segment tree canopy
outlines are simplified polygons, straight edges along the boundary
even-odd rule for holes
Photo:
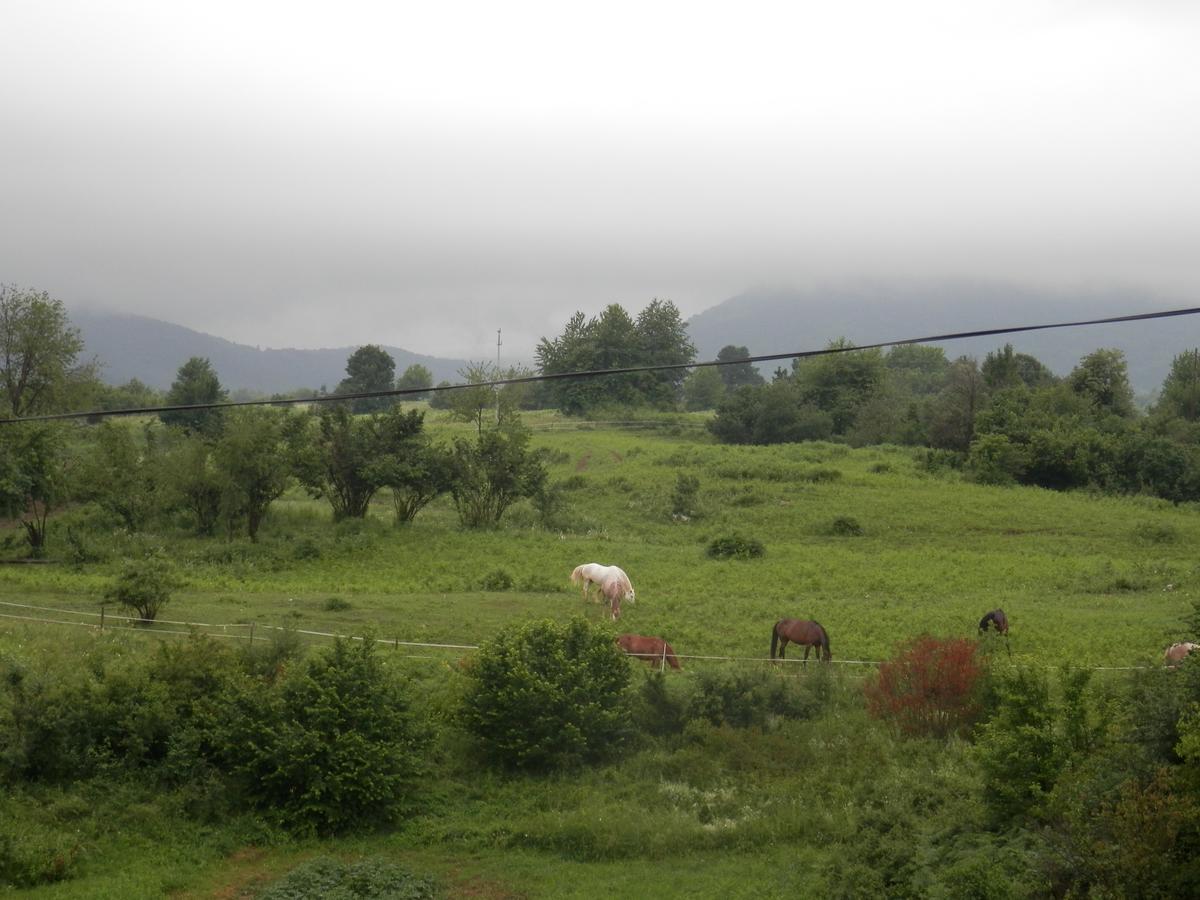
[[[166,396],[166,405],[183,406],[224,402],[228,397],[228,391],[223,387],[208,358],[192,357],[181,366]],[[211,435],[221,429],[221,409],[200,410],[179,410],[162,412],[160,417],[164,424],[180,426],[187,430]]]
[[[45,292],[18,288],[12,285],[0,285],[0,386],[4,391],[0,401],[0,413],[16,418],[55,410],[73,380],[91,376],[91,367],[77,365],[77,360],[84,347],[77,328],[71,326],[62,303]]]
[[[380,345],[369,344],[360,347],[349,356],[346,366],[347,377],[338,384],[335,392],[339,394],[382,391],[387,391],[393,388],[395,377],[395,361]],[[353,409],[355,413],[374,412],[389,408],[396,401],[389,397],[360,398],[353,401]]]

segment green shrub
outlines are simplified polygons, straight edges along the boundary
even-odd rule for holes
[[[818,467],[806,470],[800,473],[797,477],[798,480],[810,483],[830,483],[838,481],[842,478],[842,471],[835,469]]]
[[[328,651],[289,671],[281,681],[271,684],[247,678],[223,697],[214,726],[213,741],[219,763],[234,776],[242,797],[269,819],[300,833],[330,834],[392,821],[411,804],[426,737],[413,721],[402,686],[385,671],[371,640],[355,641],[339,638]]]
[[[716,559],[744,559],[759,558],[765,555],[765,547],[759,540],[734,533],[729,535],[717,538],[710,542],[706,551],[708,557]]]
[[[105,600],[119,603],[122,607],[135,611],[144,624],[152,622],[169,599],[171,592],[182,585],[170,562],[163,556],[156,554],[141,560],[125,562],[116,580],[104,593]]]
[[[481,581],[482,590],[489,591],[499,592],[512,590],[515,582],[512,574],[502,568],[498,568],[485,575]]]
[[[693,475],[678,473],[671,500],[672,504],[672,516],[677,518],[692,517],[696,516],[697,500],[700,483],[699,478]]]
[[[864,530],[861,524],[854,517],[848,516],[840,516],[833,519],[826,528],[826,532],[831,535],[836,536],[848,537],[853,536],[860,536],[864,534]]]
[[[389,900],[425,900],[441,895],[434,880],[427,876],[417,876],[393,864],[370,858],[350,865],[325,857],[318,857],[301,865],[258,895],[259,900],[356,900],[368,898],[385,898]]]
[[[336,612],[348,610],[352,608],[352,604],[340,597],[330,597],[325,600],[323,604],[323,609],[332,612]]]
[[[547,620],[509,627],[483,645],[467,670],[469,684],[460,713],[466,728],[478,739],[485,757],[508,768],[539,770],[562,768],[605,757],[617,750],[627,735],[629,704],[625,691],[631,672],[624,655],[618,651],[610,633],[578,619],[562,626]]]
[[[1160,544],[1173,544],[1179,542],[1179,531],[1173,524],[1158,522],[1141,522],[1133,530],[1134,538],[1145,543]]]

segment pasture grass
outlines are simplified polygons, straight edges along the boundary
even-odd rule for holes
[[[287,841],[251,818],[208,825],[183,811],[192,799],[102,779],[72,789],[29,787],[0,799],[0,817],[22,822],[33,851],[62,853],[71,879],[25,891],[29,897],[248,896],[314,856],[384,860],[436,878],[450,896],[598,897],[613,894],[779,896],[830,891],[838,858],[853,853],[862,817],[919,804],[961,824],[943,843],[961,851],[979,820],[978,782],[965,745],[900,741],[867,719],[857,693],[864,666],[836,665],[830,675],[792,663],[783,672],[765,663],[772,623],[782,617],[817,618],[829,632],[835,661],[879,660],[915,634],[971,635],[984,611],[1003,606],[1012,628],[1001,663],[1043,667],[1159,665],[1164,646],[1186,636],[1181,624],[1197,594],[1198,509],[1150,499],[971,484],[951,469],[930,473],[911,449],[814,443],[763,448],[715,446],[698,427],[703,417],[647,418],[634,427],[576,423],[546,412],[527,419],[567,502],[555,521],[543,523],[530,503],[517,504],[498,531],[463,531],[447,498],[438,499],[409,526],[392,525],[390,499],[377,496],[366,521],[333,524],[327,505],[292,490],[272,508],[259,542],[193,537],[178,529],[132,536],[111,528],[86,532],[92,561],[71,565],[60,530],[50,534],[57,565],[0,565],[0,601],[93,613],[123,558],[165,546],[186,583],[159,614],[163,620],[211,623],[222,641],[261,642],[304,631],[372,635],[390,646],[385,658],[408,677],[416,703],[441,724],[423,813],[391,832],[320,843]],[[478,644],[506,625],[531,618],[605,617],[599,604],[585,604],[567,579],[574,565],[592,561],[620,565],[631,575],[638,594],[613,629],[665,636],[684,659],[676,686],[734,666],[795,679],[829,678],[834,701],[808,720],[778,719],[748,730],[692,724],[676,739],[637,747],[612,765],[548,778],[498,776],[476,765],[450,714],[463,682],[458,662],[472,651],[415,647],[405,643]],[[36,660],[81,658],[98,641],[132,654],[185,628],[162,623],[151,628],[94,630],[0,619],[0,653]],[[762,543],[761,558],[710,559],[706,548],[733,533]],[[677,474],[699,479],[695,514],[682,521],[671,513]],[[434,435],[469,434],[468,428],[431,418]],[[0,607],[0,612],[58,620],[64,615]],[[832,529],[848,519],[860,529]]]

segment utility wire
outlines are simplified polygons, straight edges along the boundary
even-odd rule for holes
[[[236,401],[105,410],[2,419],[0,425],[56,420],[85,419],[91,424],[107,417],[265,405],[272,406],[348,401],[372,398],[401,397],[432,392],[533,383],[545,381],[585,378],[797,359],[887,347],[938,342],[1043,330],[1151,320],[1200,314],[1200,306],[1180,309],[1076,321],[975,330],[877,342],[868,344],[744,357],[728,360],[652,365],[543,374],[478,382],[440,385],[422,388],[391,389],[285,399]]]

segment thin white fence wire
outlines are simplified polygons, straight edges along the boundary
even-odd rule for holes
[[[170,624],[188,626],[192,631],[182,631],[159,628],[137,629],[138,633],[150,635],[186,635],[201,634],[205,636],[253,641],[254,628],[322,638],[338,638],[362,641],[362,636],[302,629],[291,629],[281,626],[251,623],[200,623],[166,620],[146,620],[135,617],[107,616],[103,620],[114,619],[127,622],[140,622],[151,625]],[[809,661],[803,658],[776,658],[712,655],[692,655],[675,653],[675,659],[701,661],[799,664],[805,667]],[[376,638],[378,643],[395,647],[472,651],[480,649],[478,645],[407,641],[396,639]],[[100,623],[49,619],[0,612],[0,618],[36,623],[82,626],[98,630],[102,627]],[[87,616],[100,618],[102,614],[89,612],[0,601],[1,606],[70,615]],[[1068,668],[1095,671],[1137,671],[1155,668],[1150,666],[1073,666]],[[856,659],[832,659],[823,662],[848,666],[879,666],[884,661]],[[627,655],[662,664],[665,668],[665,654],[630,653]],[[1064,666],[1044,664],[1010,663],[1011,667],[1056,669]],[[230,628],[250,628],[249,635],[228,634],[224,630]],[[442,656],[405,654],[406,658],[443,660]],[[204,628],[223,629],[216,632],[196,630]],[[124,630],[135,631],[127,626],[117,626]],[[820,660],[813,660],[814,664],[821,664]]]

